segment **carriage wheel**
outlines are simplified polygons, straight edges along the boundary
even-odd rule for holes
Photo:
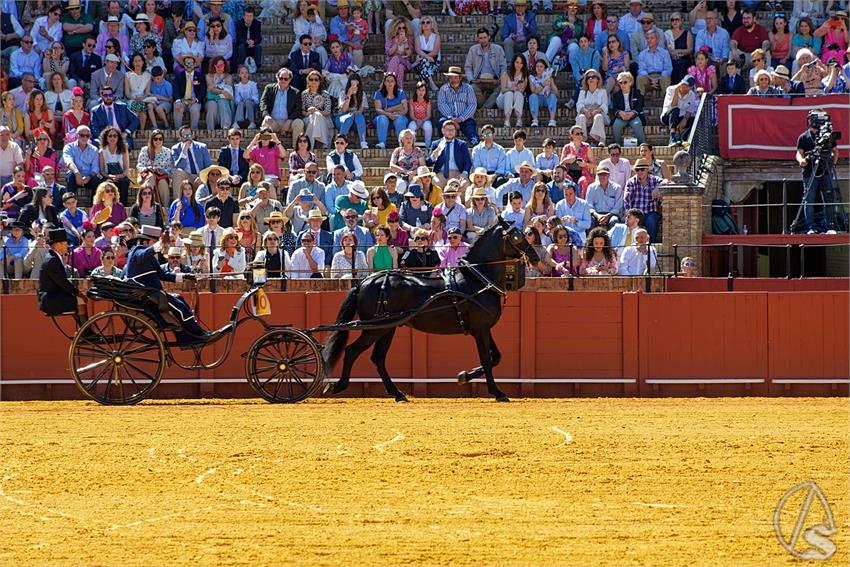
[[[118,312],[106,312],[89,319],[78,331],[71,345],[69,355],[71,372],[81,392],[88,397],[104,405],[128,405],[138,403],[147,397],[157,388],[166,365],[165,347],[159,334],[153,326],[143,318],[130,313]]]
[[[246,354],[246,375],[250,385],[262,397],[271,403],[294,403],[305,399],[320,388],[323,377],[323,360],[317,343],[307,334],[288,327],[269,331],[256,340]]]

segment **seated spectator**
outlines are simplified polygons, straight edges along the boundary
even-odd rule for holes
[[[553,170],[553,177],[552,181],[548,183],[548,188],[550,197],[554,203],[557,203],[564,198],[564,190],[567,185],[574,185],[577,192],[578,190],[577,185],[575,185],[569,176],[567,166],[560,162]]]
[[[265,179],[276,186],[280,178],[281,160],[286,159],[286,151],[284,146],[280,141],[276,133],[264,126],[260,130],[252,139],[243,153],[243,157],[251,164],[257,163],[262,166],[265,175]]]
[[[205,57],[206,69],[209,74],[210,66],[214,59],[220,58],[225,61],[227,72],[230,68],[229,63],[233,56],[233,43],[231,35],[226,28],[222,19],[213,17],[209,21],[205,33],[205,45],[204,49]]]
[[[153,103],[148,101],[151,95],[152,75],[145,70],[146,64],[143,56],[139,53],[135,53],[131,58],[131,65],[128,71],[125,75],[125,94],[128,100],[128,106],[130,111],[136,114],[140,124],[139,129],[144,131],[148,116],[152,115],[153,111]]]
[[[67,178],[67,186],[69,191],[75,194],[79,192],[79,188],[84,186],[90,191],[95,191],[101,182],[100,157],[96,148],[89,143],[92,136],[89,126],[81,125],[76,130],[77,138],[74,143],[66,145],[63,149],[63,162],[68,171]]]
[[[92,108],[91,115],[91,132],[93,140],[99,137],[106,128],[116,125],[128,148],[133,150],[133,134],[139,127],[139,119],[126,104],[115,100],[115,94],[112,88],[107,85],[101,91],[101,103]]]
[[[101,256],[101,265],[94,269],[91,273],[91,277],[110,277],[123,279],[123,271],[115,265],[116,258],[116,254],[111,247],[102,251]]]
[[[823,39],[812,35],[815,27],[810,17],[806,16],[798,19],[796,27],[796,32],[792,39],[792,44],[791,55],[794,60],[794,66],[791,70],[796,71],[796,57],[799,50],[803,48],[807,48],[813,53],[820,53]]]
[[[165,28],[165,22],[163,17],[157,13],[161,11],[157,2],[150,0],[144,0],[138,10],[133,14],[134,10],[130,6],[128,11],[135,16],[143,13],[143,14],[147,16],[151,26],[151,32],[159,36],[163,35]],[[210,2],[210,9],[214,11],[216,2]]]
[[[592,48],[588,39],[586,36],[580,36],[578,42],[578,48],[572,54],[570,61],[573,77],[577,86],[580,85],[584,75],[592,69],[595,70],[601,68],[601,62],[600,54]],[[573,108],[578,101],[580,88],[576,88],[570,100],[567,104],[567,108]]]
[[[434,169],[438,181],[444,186],[448,179],[460,177],[462,183],[467,181],[471,168],[471,158],[467,144],[456,137],[457,128],[455,123],[446,121],[442,124],[443,138],[433,142],[431,150],[426,159],[426,164]],[[434,199],[432,194],[429,199]]]
[[[848,19],[847,12],[841,11],[832,11],[830,17],[813,32],[813,36],[823,38],[823,48],[821,52],[821,62],[826,63],[833,57],[842,65],[847,62],[846,53],[850,39],[850,35],[847,24]]]
[[[37,182],[36,175],[41,177],[44,169],[49,167],[52,174],[57,170],[59,162],[59,154],[51,147],[51,140],[47,132],[37,127],[32,133],[35,140],[35,145],[31,147],[28,145],[24,160],[26,167],[26,183],[31,186],[43,185]]]
[[[604,167],[608,169],[610,173],[610,181],[624,189],[625,184],[632,175],[631,165],[628,159],[622,157],[622,150],[619,144],[615,143],[609,145],[607,149],[608,158],[601,160],[598,167]]]
[[[640,91],[645,94],[650,90],[657,90],[666,91],[670,85],[672,70],[672,63],[669,53],[658,45],[659,38],[655,32],[651,31],[646,35],[647,48],[639,53],[638,59],[638,69],[637,86]]]
[[[123,71],[119,66],[121,65],[121,57],[111,52],[105,59],[104,66],[93,73],[92,74],[89,92],[90,97],[86,107],[90,110],[98,104],[98,98],[106,87],[109,87],[112,92],[115,99],[120,100],[125,98],[125,75]]]
[[[171,204],[169,209],[168,220],[169,224],[179,221],[187,231],[203,227],[205,223],[205,218],[203,212],[203,208],[195,199],[194,195],[195,191],[191,181],[186,178],[181,184],[177,198]]]
[[[335,253],[341,251],[342,247],[342,241],[345,235],[352,233],[356,235],[359,249],[364,252],[375,243],[375,239],[371,232],[363,226],[359,224],[360,216],[355,209],[343,209],[340,213],[345,223],[335,230],[331,239],[327,240],[333,244],[332,252]],[[332,249],[328,248],[327,253],[329,258]]]
[[[40,83],[46,90],[51,90],[51,86],[50,81],[54,73],[60,73],[71,86],[76,86],[77,81],[72,78],[68,81],[71,65],[70,59],[65,53],[64,45],[59,41],[55,41],[44,51],[44,55],[41,61],[42,77]]]
[[[210,207],[205,210],[205,215],[206,223],[199,231],[201,235],[201,240],[208,248],[208,252],[211,253],[217,248],[225,229],[218,225],[221,218],[221,211],[216,207]],[[210,269],[212,268],[210,264]]]
[[[292,83],[293,74],[291,70],[286,68],[281,68],[277,73],[277,83],[266,85],[260,100],[260,114],[262,118],[262,126],[268,128],[277,133],[292,133],[292,145],[295,146],[295,141],[304,131],[304,123],[302,119],[302,100],[301,93]]]
[[[616,93],[618,77],[621,74],[629,71],[631,61],[629,53],[625,51],[622,41],[615,35],[608,38],[606,47],[603,48],[601,54],[601,68],[605,75],[605,87],[609,94]]]
[[[401,206],[399,216],[400,223],[402,228],[411,233],[415,230],[420,227],[430,228],[430,220],[432,215],[433,207],[429,202],[425,201],[421,185],[415,182],[408,185],[405,195],[406,202]]]
[[[699,50],[695,56],[695,64],[688,68],[688,75],[694,77],[695,80],[696,92],[699,96],[704,93],[711,95],[717,90],[717,79],[715,66],[710,63],[709,56],[706,50]]]
[[[528,64],[525,58],[518,54],[513,57],[510,67],[501,75],[501,92],[497,98],[496,105],[503,109],[505,117],[504,126],[509,129],[511,116],[515,114],[517,127],[522,127],[523,108],[525,101],[525,93],[528,87]]]
[[[441,260],[440,267],[449,268],[457,267],[461,258],[463,258],[468,253],[469,245],[462,240],[462,230],[458,227],[453,227],[448,229],[447,246],[442,246],[437,250]]]
[[[371,272],[398,268],[398,259],[397,252],[394,246],[389,245],[391,235],[390,230],[385,224],[380,224],[375,227],[375,245],[370,247],[367,252],[366,256],[368,268]]]
[[[15,141],[14,146],[20,151],[23,146],[23,142],[25,134],[25,121],[23,112],[15,106],[15,99],[11,92],[4,92],[2,96],[2,109],[0,109],[0,123],[9,135],[9,139]]]
[[[278,235],[271,231],[267,231],[263,233],[262,242],[262,248],[257,254],[254,260],[255,263],[260,263],[265,267],[268,278],[275,279],[281,278],[286,276],[290,269],[290,260],[289,255],[283,248],[279,246],[280,242]]]
[[[130,185],[129,171],[130,167],[129,151],[120,132],[114,126],[108,126],[102,131],[99,143],[100,147],[100,170],[103,178],[115,184],[119,190],[119,198],[122,203],[128,202],[128,193]]]
[[[257,248],[260,240],[260,236],[258,230],[254,217],[247,211],[244,210],[239,213],[237,221],[236,230],[239,235],[239,243],[245,251],[247,260],[252,260],[257,252]]]
[[[589,133],[590,137],[598,141],[600,147],[605,147],[605,126],[609,123],[608,106],[608,95],[602,84],[602,76],[594,69],[590,69],[585,73],[581,83],[581,90],[576,107],[576,125],[582,128],[583,132],[587,133],[590,124]],[[554,125],[552,120],[550,126]]]
[[[97,41],[94,52],[102,58],[107,55],[106,44],[109,40],[114,40],[119,43],[122,53],[131,53],[129,39],[125,26],[123,26],[119,17],[109,15],[106,20],[105,25],[106,29],[100,32],[97,37]]]
[[[472,195],[476,189],[483,189],[486,193],[491,204],[498,205],[498,191],[493,186],[493,182],[494,176],[489,174],[482,166],[474,170],[470,177],[470,185],[466,188],[462,200],[467,206],[472,204]]]
[[[370,30],[370,25],[363,16],[363,7],[359,4],[354,4],[351,8],[351,12],[352,16],[346,29],[346,35],[343,39],[343,45],[352,55],[355,64],[360,68],[363,64],[363,52]],[[380,24],[375,29],[380,29]]]
[[[239,209],[237,201],[230,194],[231,188],[231,183],[228,175],[222,175],[216,184],[216,194],[209,200],[205,204],[205,209],[216,208],[220,211],[221,217],[219,223],[222,228],[226,229],[236,226]]]
[[[6,213],[8,220],[17,220],[21,209],[28,203],[32,202],[33,194],[32,188],[26,184],[26,170],[24,164],[20,163],[13,167],[13,171],[10,181],[0,188],[0,203],[2,203],[2,210]]]
[[[234,35],[235,29],[234,18],[230,15],[233,13],[240,14],[239,10],[234,10],[234,6],[228,6],[226,9],[224,0],[212,0],[209,4],[209,12],[199,14],[196,10],[196,15],[199,16],[199,32],[203,33],[210,28],[212,22],[216,20],[222,20],[223,25],[223,29],[227,31],[231,36]],[[146,0],[149,4],[150,0]]]
[[[318,53],[312,50],[313,40],[309,35],[305,34],[299,36],[299,42],[290,54],[289,63],[289,67],[291,71],[292,85],[299,92],[303,91],[306,87],[306,76],[309,72],[323,68],[323,63]]]
[[[775,68],[779,65],[791,65],[791,60],[790,56],[791,50],[791,35],[788,28],[788,21],[783,13],[778,13],[774,15],[772,29],[769,33],[769,38],[770,46],[769,50],[771,57],[771,66]]]
[[[371,190],[368,202],[369,202],[370,208],[367,212],[371,220],[371,229],[373,233],[376,226],[380,224],[386,225],[388,216],[394,211],[398,210],[397,205],[391,201],[385,189],[381,187],[376,187]]]
[[[434,182],[439,178],[426,166],[420,166],[415,175],[410,181],[411,184],[419,184],[422,192],[424,201],[428,202],[433,206],[439,205],[442,201],[442,187]]]
[[[578,231],[582,238],[584,238],[591,226],[592,220],[590,207],[587,201],[577,196],[576,187],[568,184],[564,188],[564,198],[555,205],[555,213],[562,221],[564,226]]]
[[[188,110],[190,114],[190,125],[192,130],[197,130],[199,126],[202,101],[206,101],[207,95],[206,80],[195,66],[196,60],[195,56],[187,55],[182,60],[183,66],[180,71],[176,72],[173,89],[175,95],[174,110],[174,121],[175,129],[180,129],[183,124],[184,111]]]
[[[441,37],[438,31],[436,21],[430,17],[424,17],[421,22],[421,33],[414,38],[414,47],[416,58],[414,65],[414,69],[418,75],[420,80],[429,85],[432,90],[436,91],[438,88],[434,80],[434,76],[439,73],[441,60]]]
[[[290,220],[290,225],[294,233],[298,234],[304,229],[308,219],[317,218],[323,221],[327,219],[327,210],[323,202],[316,196],[312,194],[308,188],[303,188],[293,197],[283,212],[286,217]]]
[[[53,42],[59,42],[63,36],[63,25],[61,21],[62,9],[61,5],[57,3],[47,8],[47,15],[36,17],[30,30],[30,35],[34,40],[34,48],[38,53],[42,54],[50,50],[53,46]],[[9,41],[13,38],[3,38],[4,44],[11,45]]]
[[[224,230],[220,242],[220,246],[213,251],[212,259],[213,273],[239,275],[245,271],[246,259],[245,249],[239,243],[240,237],[236,229],[231,227]]]
[[[547,254],[554,264],[551,275],[555,277],[567,277],[578,274],[577,268],[580,261],[581,253],[579,249],[570,242],[570,235],[568,229],[562,226],[558,226],[552,229],[552,242],[547,249]]]
[[[414,134],[418,128],[424,132],[424,141],[426,149],[431,146],[433,131],[433,126],[430,119],[431,113],[431,103],[428,88],[423,81],[419,81],[414,88],[414,93],[409,105],[409,119],[408,126]]]
[[[55,124],[54,132],[51,137],[53,141],[58,141],[62,133],[62,117],[65,112],[72,109],[73,101],[73,96],[72,92],[68,87],[65,76],[60,71],[50,73],[47,77],[46,88],[44,94],[47,108],[52,110]]]
[[[737,62],[733,60],[728,60],[725,65],[726,74],[718,82],[717,94],[746,94],[748,89],[746,81],[738,72]]]
[[[604,31],[606,27],[606,21],[608,14],[608,10],[607,3],[603,0],[594,0],[590,3],[590,8],[587,15],[587,23],[585,29],[585,33],[590,39],[594,45],[596,36]]]
[[[352,73],[348,78],[344,90],[343,96],[339,98],[338,114],[334,122],[339,130],[339,135],[346,136],[352,127],[356,127],[361,149],[368,149],[368,144],[366,140],[366,122],[365,113],[368,109],[367,97],[364,92],[362,79],[359,75]]]
[[[322,75],[327,82],[327,89],[329,94],[335,99],[340,99],[344,92],[345,86],[348,80],[348,72],[353,69],[354,65],[353,61],[349,52],[343,50],[342,46],[339,40],[333,40],[329,43],[331,52],[325,65],[322,71]]]
[[[400,145],[394,149],[390,159],[389,170],[396,173],[400,177],[406,181],[411,180],[416,173],[419,167],[425,166],[426,161],[424,152],[415,145],[415,135],[411,129],[405,129],[400,132],[399,137]]]
[[[27,99],[27,113],[24,117],[25,136],[32,139],[34,130],[39,129],[47,132],[51,139],[55,137],[56,128],[53,111],[47,107],[44,94],[40,89],[33,89],[30,93]]]
[[[399,263],[399,267],[402,269],[425,271],[430,268],[435,268],[440,266],[441,260],[438,254],[429,244],[429,237],[428,230],[424,228],[417,228],[413,233],[412,246],[404,253]]]
[[[445,220],[444,225],[446,229],[456,227],[463,230],[467,224],[467,214],[463,204],[460,200],[460,190],[459,183],[456,179],[452,179],[446,186],[443,192],[443,197],[444,201],[434,210],[439,210],[441,215]]]
[[[392,203],[399,209],[404,202],[404,197],[402,188],[399,185],[397,173],[387,172],[384,176],[383,180],[384,184],[383,188],[386,193],[389,200]],[[402,181],[402,185],[406,188],[406,183]]]
[[[398,80],[398,88],[403,90],[404,86],[405,74],[413,69],[413,62],[414,52],[413,45],[412,26],[407,20],[400,18],[393,22],[385,43],[386,67],[387,72],[396,76]]]
[[[358,242],[357,235],[352,232],[345,232],[341,239],[341,250],[335,253],[331,265],[330,277],[342,279],[360,279],[366,277],[369,272],[369,267],[364,252],[358,249]]]
[[[695,51],[695,35],[701,31],[692,27],[689,31],[683,27],[683,16],[675,11],[670,17],[671,30],[664,32],[664,47],[671,56],[672,69],[671,82],[678,82],[687,73],[687,69],[692,65]],[[641,42],[641,51],[645,46],[645,40]],[[703,23],[702,30],[707,29]],[[632,41],[633,50],[636,44]],[[645,22],[647,16],[643,16]]]
[[[33,223],[40,221],[40,224],[48,223],[55,227],[60,227],[60,222],[58,216],[59,212],[53,204],[53,194],[47,189],[42,187],[38,187],[34,190],[32,201],[21,209],[18,220],[28,227],[33,226]]]
[[[828,63],[829,73],[822,81],[823,90],[824,94],[840,94],[848,92],[848,84],[850,84],[850,63],[846,63],[843,68],[839,64],[835,58],[831,58]],[[798,88],[802,88],[802,84],[798,83],[799,87],[790,86],[791,89]],[[788,81],[789,85],[792,82]]]
[[[605,29],[600,33],[594,35],[594,51],[601,53],[608,44],[608,39],[615,36],[619,38],[624,52],[630,52],[630,32],[619,29],[619,19],[617,15],[609,13],[605,20]],[[633,59],[632,64],[636,67],[636,63]]]
[[[153,33],[151,29],[151,23],[149,18],[144,12],[136,15],[133,24],[135,32],[130,39],[129,44],[129,48],[124,52],[145,54],[149,51],[146,48],[147,45],[152,45],[151,53],[162,53],[162,45],[161,34]]]
[[[317,144],[322,144],[322,148],[330,146],[332,132],[334,127],[331,118],[332,101],[328,92],[322,89],[322,76],[320,72],[313,70],[307,76],[307,87],[301,94],[305,132],[310,139],[313,147],[318,147]]]
[[[215,130],[218,123],[223,130],[229,129],[233,120],[233,109],[234,89],[231,76],[227,71],[228,66],[226,61],[220,56],[214,56],[209,62],[206,78],[206,124],[208,130]]]
[[[59,214],[60,226],[65,228],[69,241],[73,246],[77,246],[81,241],[81,236],[80,231],[84,222],[88,221],[88,215],[86,211],[77,207],[78,201],[75,194],[68,192],[62,195],[62,202],[65,209]]]
[[[29,274],[25,271],[25,259],[29,251],[29,243],[30,229],[22,222],[15,220],[9,224],[10,232],[3,240],[2,248],[0,248],[0,258],[2,258],[3,269],[0,275],[0,279],[9,278],[20,280]]]
[[[673,31],[667,34],[655,25],[655,17],[649,12],[643,12],[638,20],[639,28],[630,33],[630,54],[635,61],[638,58],[639,54],[647,48],[646,34],[651,31],[656,34],[659,41],[659,46],[670,54],[672,59],[673,55],[670,47],[675,45],[675,41],[668,41],[668,35],[673,38]],[[673,12],[671,16],[670,22],[673,29],[679,32],[683,31],[681,16],[679,12]],[[690,47],[691,53],[693,48],[693,37],[686,33],[685,36],[676,35],[676,37],[686,50],[690,39]],[[675,16],[679,17],[678,24],[672,20]]]
[[[243,13],[243,18],[235,23],[235,56],[231,63],[231,70],[236,69],[240,66],[245,65],[248,57],[252,58],[256,67],[255,72],[259,71],[262,64],[262,21],[256,18],[255,6],[245,6]]]
[[[685,256],[687,257],[682,258],[681,265],[682,273],[682,277],[699,277],[698,266],[696,261],[690,256]]]
[[[483,176],[494,176],[487,180],[487,185],[499,186],[505,181],[511,169],[508,162],[505,149],[494,141],[495,129],[493,125],[487,124],[481,128],[482,141],[473,148],[471,158],[472,162],[471,166],[478,173],[483,170]],[[471,185],[475,185],[475,180],[470,176]]]
[[[566,51],[568,58],[578,49],[578,38],[585,34],[584,22],[578,15],[579,2],[575,0],[569,0],[566,5],[564,13],[557,16],[552,26],[552,35],[549,40],[545,54],[548,62],[555,64],[556,58],[562,51]],[[528,35],[536,34],[536,17],[534,23],[535,30]]]
[[[638,228],[635,232],[635,244],[629,246],[625,248],[619,259],[617,274],[625,276],[640,276],[649,273],[657,268],[657,252],[654,246],[649,244],[649,236],[646,230],[642,228]]]
[[[399,258],[401,257],[408,247],[409,235],[408,231],[400,227],[400,218],[399,211],[393,211],[387,217],[387,226],[390,231],[390,245],[394,247]]]
[[[527,277],[543,277],[551,275],[556,264],[552,259],[547,249],[548,244],[543,242],[540,230],[534,226],[529,226],[523,229],[523,233],[526,239],[527,243],[533,247],[538,256],[539,260],[536,264],[531,264],[526,273]]]
[[[194,141],[192,130],[189,126],[184,126],[179,129],[180,141],[171,148],[174,164],[172,182],[173,187],[178,188],[184,179],[188,179],[197,187],[203,182],[199,180],[200,172],[211,166],[211,156],[205,143]]]
[[[569,174],[573,180],[591,179],[594,168],[596,164],[592,148],[589,144],[583,141],[584,137],[584,129],[578,125],[574,125],[570,130],[570,141],[562,148],[561,155],[561,164],[566,166]]]
[[[422,4],[421,0],[413,0],[406,2],[399,0],[390,0],[385,3],[385,8],[384,36],[390,35],[390,27],[395,19],[401,17],[410,20],[413,28],[414,35],[418,35],[420,26],[420,18],[422,14]],[[377,29],[375,33],[379,33]]]
[[[173,56],[174,64],[174,72],[178,75],[182,72],[186,64],[186,59],[189,58],[193,59],[192,69],[199,69],[201,65],[205,51],[205,43],[197,37],[198,29],[194,22],[189,20],[182,26],[180,35],[174,40],[171,52]],[[177,92],[183,92],[178,89]]]
[[[91,121],[90,114],[85,111],[85,107],[82,88],[78,87],[72,88],[71,108],[62,114],[62,126],[61,133],[64,134],[64,139],[66,144],[76,140],[76,129],[81,125],[89,126]]]
[[[766,52],[761,49],[757,49],[751,54],[752,60],[752,66],[749,70],[748,78],[750,87],[756,86],[755,76],[758,71],[764,70],[770,73],[774,71],[773,67],[768,65]]]
[[[771,85],[771,73],[765,70],[760,70],[756,73],[755,82],[755,86],[751,87],[747,93],[749,96],[781,96],[783,92]]]
[[[301,134],[295,142],[293,151],[289,154],[289,168],[290,184],[299,179],[304,177],[306,164],[317,162],[315,154],[311,150],[311,144],[310,140],[305,134]]]
[[[672,173],[669,167],[664,161],[659,159],[654,156],[654,149],[652,145],[646,142],[645,142],[639,146],[639,157],[646,159],[650,162],[650,174],[657,176],[669,181],[672,177]]]
[[[791,80],[790,72],[787,67],[783,65],[779,65],[771,75],[772,81],[772,85],[782,92],[784,97],[787,98],[798,96],[805,96],[805,86],[800,82]]]
[[[507,199],[509,194],[514,191],[520,192],[523,196],[523,201],[527,203],[531,200],[538,172],[531,161],[526,160],[518,165],[514,170],[518,175],[498,188],[495,205],[500,208],[505,208],[507,205]]]
[[[532,218],[539,216],[544,216],[548,217],[555,214],[555,205],[549,195],[548,188],[546,184],[538,181],[534,186],[532,196],[526,203],[524,209],[525,213],[523,218],[522,225],[526,226],[530,223]]]
[[[613,110],[614,119],[612,130],[615,144],[619,145],[623,144],[623,128],[629,127],[640,145],[645,139],[643,128],[645,117],[643,112],[644,108],[644,98],[640,91],[633,87],[633,79],[630,73],[624,72],[617,77],[619,88],[613,95]]]
[[[540,105],[545,103],[549,112],[549,118],[548,127],[556,127],[556,122],[555,118],[556,114],[558,90],[552,72],[548,67],[545,61],[541,59],[536,62],[535,67],[535,73],[528,78],[531,93],[529,96],[529,106],[532,117],[531,127],[536,127],[540,124],[538,118]]]
[[[10,59],[9,76],[9,87],[16,87],[21,84],[25,74],[32,74],[36,80],[40,79],[42,74],[42,55],[33,49],[34,40],[29,34],[25,34],[21,40],[21,47],[11,53]]]
[[[259,232],[263,233],[270,228],[267,221],[274,214],[280,214],[281,226],[286,220],[282,213],[284,207],[278,200],[270,198],[271,190],[271,186],[268,182],[260,181],[256,189],[256,197],[241,204],[243,208],[253,215]],[[294,251],[294,234],[291,243]],[[281,245],[283,248],[284,244],[282,241]]]
[[[155,201],[153,188],[147,187],[142,187],[137,194],[137,198],[135,203],[131,208],[129,213],[131,217],[138,219],[140,226],[155,226],[165,230],[168,216],[163,207]]]
[[[244,180],[248,179],[249,164],[244,155],[244,151],[241,147],[241,131],[236,128],[232,128],[227,132],[228,140],[228,144],[222,147],[219,151],[217,163],[228,170],[231,178],[231,182],[236,186],[241,186]],[[240,199],[244,196],[240,190]]]
[[[644,216],[642,210],[635,208],[631,208],[626,211],[625,217],[623,223],[619,223],[609,230],[609,236],[613,247],[618,255],[622,255],[626,247],[630,246],[634,243],[637,230],[643,223]]]
[[[662,197],[658,187],[661,183],[662,179],[650,173],[651,162],[643,157],[638,159],[634,166],[635,174],[626,184],[624,191],[624,208],[629,209],[636,208],[641,210],[644,215],[643,221],[652,242],[657,242],[657,234],[659,219],[659,207]]]
[[[187,238],[182,239],[183,247],[183,252],[182,263],[191,269],[191,273],[200,274],[208,274],[211,268],[211,260],[204,244],[204,238],[201,230],[193,230]]]
[[[477,107],[475,92],[471,86],[463,83],[464,76],[460,68],[451,66],[445,74],[448,82],[440,87],[437,98],[437,104],[440,115],[438,125],[442,128],[445,122],[452,121],[456,123],[464,134],[469,140],[470,145],[474,146],[478,144],[477,126],[474,118]]]
[[[482,27],[477,30],[478,43],[469,48],[465,62],[465,75],[475,94],[477,106],[484,108],[495,108],[500,89],[500,79],[507,69],[505,54],[499,45],[491,43],[490,31]]]
[[[335,202],[335,207],[336,213],[333,219],[332,228],[337,229],[344,225],[348,215],[342,214],[346,211],[355,211],[358,216],[358,221],[367,210],[368,193],[365,188],[365,185],[360,181],[354,181],[348,185],[349,193],[337,196]],[[360,241],[369,240],[368,235],[364,234],[364,238]]]
[[[259,104],[259,94],[257,88],[256,82],[250,80],[250,75],[248,69],[244,65],[240,65],[238,71],[239,81],[233,86],[234,92],[234,102],[236,106],[234,121],[235,126],[242,127],[247,121],[248,125],[248,129],[256,129],[256,109]]]
[[[525,225],[525,210],[523,206],[522,195],[519,191],[513,191],[508,197],[508,205],[500,214],[503,220],[514,225],[517,228],[521,230]]]
[[[397,135],[407,127],[408,102],[405,92],[399,89],[397,78],[392,72],[388,72],[384,76],[380,89],[374,94],[374,101],[376,113],[375,123],[377,129],[378,141],[377,148],[386,149],[387,136],[391,122]]]
[[[479,235],[498,222],[497,206],[490,202],[488,192],[482,187],[476,187],[473,191],[471,197],[471,203],[466,212],[467,219],[465,236],[470,245],[474,243]]]
[[[166,262],[161,264],[161,268],[166,271],[170,271],[176,273],[186,274],[193,273],[192,268],[187,264],[183,264],[183,248],[181,242],[181,246],[170,246],[167,251]]]
[[[328,57],[327,51],[323,44],[327,38],[327,32],[323,22],[319,16],[316,8],[312,6],[308,6],[302,16],[301,16],[294,21],[293,28],[296,36],[300,40],[293,47],[290,53],[290,60],[294,59],[303,59],[305,43],[302,38],[307,37],[309,45],[305,46],[311,50],[311,54],[317,55],[317,67],[312,67],[312,62],[308,60],[309,64],[301,69],[309,67],[316,69],[323,68]],[[300,47],[302,54],[296,54]],[[292,66],[293,72],[297,70]]]
[[[822,87],[821,82],[828,73],[826,66],[807,48],[802,48],[797,53],[795,61],[798,70],[794,75],[792,80],[802,82],[805,87],[806,96],[813,96],[820,93]]]
[[[693,122],[696,108],[696,94],[693,89],[696,80],[688,74],[679,84],[668,87],[663,104],[661,119],[661,123],[669,129],[669,145],[679,145],[683,143]]]
[[[697,33],[694,43],[694,50],[699,51],[707,48],[705,51],[709,57],[711,64],[720,67],[729,57],[730,35],[723,27],[718,26],[719,17],[717,12],[713,10],[706,13],[706,27]]]
[[[544,151],[536,156],[533,163],[538,172],[538,181],[545,183],[551,181],[554,169],[560,163],[560,158],[556,152],[556,143],[554,139],[550,138],[546,138],[543,142]]]
[[[74,250],[69,260],[69,265],[78,271],[82,278],[88,278],[93,270],[101,265],[101,261],[102,251],[93,245],[96,237],[94,226],[90,224],[85,224],[82,229],[82,244]]]
[[[757,23],[754,12],[749,9],[742,10],[742,25],[731,34],[730,47],[730,58],[743,61],[743,71],[747,73],[753,65],[753,53],[756,49],[760,49],[766,52],[770,50],[769,33],[764,27]]]
[[[348,149],[348,142],[344,135],[338,134],[334,139],[334,150],[328,153],[326,157],[326,167],[329,172],[332,172],[335,166],[341,164],[345,166],[345,178],[349,181],[359,180],[363,174],[363,167],[356,153]],[[328,180],[332,177],[329,173]]]
[[[600,165],[597,169],[597,180],[588,187],[587,194],[587,204],[590,209],[591,221],[591,227],[600,226],[610,229],[618,223],[620,223],[623,216],[623,188],[610,181],[610,172],[607,167]]]
[[[616,275],[618,270],[618,265],[617,256],[612,248],[610,239],[606,230],[600,226],[591,231],[585,242],[582,257],[582,262],[578,271],[582,275],[594,276],[599,275]]]

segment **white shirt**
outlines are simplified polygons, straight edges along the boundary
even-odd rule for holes
[[[39,48],[42,53],[47,49],[49,49],[54,41],[61,41],[63,34],[63,25],[61,21],[57,21],[53,26],[48,26],[48,16],[45,15],[36,19],[31,29],[30,34],[34,41],[35,46]],[[52,40],[43,37],[40,32],[42,28],[46,30],[47,34],[54,39]]]
[[[598,167],[606,166],[610,172],[610,181],[624,188],[627,181],[633,176],[631,164],[628,159],[621,157],[616,164],[608,157],[600,162]]]
[[[620,257],[618,265],[618,275],[625,275],[638,276],[646,274],[647,264],[647,254],[640,252],[637,245],[626,247]],[[648,245],[651,256],[650,261],[650,266],[653,271],[656,267],[657,253],[653,246]]]
[[[10,140],[8,146],[5,150],[0,147],[0,177],[12,177],[15,165],[23,163],[23,155],[20,146],[16,143]]]
[[[608,95],[606,89],[602,88],[598,88],[591,93],[589,90],[581,90],[576,105],[576,111],[581,112],[587,105],[597,105],[602,108],[602,112],[605,117],[608,113]]]
[[[291,271],[290,278],[295,279],[308,279],[312,277],[312,270],[307,260],[305,248],[301,247],[294,252],[291,257]],[[316,264],[319,274],[323,271],[325,264],[325,254],[323,250],[315,245],[311,250],[311,255]]]

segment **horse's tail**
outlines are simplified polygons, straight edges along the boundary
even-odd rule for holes
[[[331,369],[339,359],[347,343],[349,332],[348,330],[337,330],[332,332],[327,344],[324,349],[324,361],[326,369]],[[346,297],[341,306],[336,320],[336,324],[342,324],[352,321],[356,311],[359,290],[359,286],[353,286]]]

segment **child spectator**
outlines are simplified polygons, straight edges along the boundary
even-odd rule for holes
[[[247,129],[255,129],[256,109],[259,104],[259,94],[257,85],[255,81],[251,80],[248,68],[244,65],[239,65],[238,72],[238,77],[239,81],[234,85],[234,100],[236,107],[234,122],[241,128],[245,122],[249,122]]]
[[[424,81],[420,81],[416,84],[410,104],[410,121],[407,126],[415,133],[418,130],[422,130],[424,134],[424,142],[426,148],[430,148],[432,143],[433,127],[432,123],[430,119],[432,107],[429,94],[428,89]]]

